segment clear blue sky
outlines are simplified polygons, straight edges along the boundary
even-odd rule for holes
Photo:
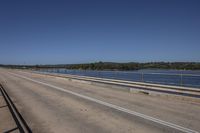
[[[85,0],[73,0],[69,1],[49,0],[26,0],[22,1],[18,0],[0,0],[0,64],[55,64],[82,63],[98,61],[127,62],[171,61],[200,61],[200,0],[155,0],[132,0],[128,1],[124,0],[119,1],[115,0],[93,0],[89,1]]]

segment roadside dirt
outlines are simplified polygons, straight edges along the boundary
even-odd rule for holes
[[[0,91],[0,133],[2,133],[10,130],[16,127],[16,125],[14,121],[7,105]],[[13,133],[18,133],[18,130],[14,130],[16,131],[13,131]]]

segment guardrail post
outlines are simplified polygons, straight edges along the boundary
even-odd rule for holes
[[[99,76],[101,79],[101,73],[103,72],[99,71]]]
[[[183,75],[181,73],[180,78],[180,84],[182,87],[183,83]]]
[[[144,82],[144,73],[142,72],[141,74],[142,82]]]

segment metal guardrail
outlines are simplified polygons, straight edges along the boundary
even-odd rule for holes
[[[76,75],[83,76],[87,76],[103,78],[116,79],[122,80],[133,81],[148,83],[162,84],[167,85],[172,85],[189,87],[193,87],[200,88],[200,75],[196,74],[187,74],[179,73],[181,74],[167,73],[163,73],[147,72],[149,73],[141,72],[136,72],[118,71],[103,71],[85,70],[77,70],[59,69],[41,69],[41,71],[46,72],[50,72],[59,73]]]
[[[21,115],[12,101],[5,90],[1,84],[0,85],[0,90],[5,100],[8,107],[15,122],[17,126],[17,127],[5,132],[6,133],[8,133],[18,129],[20,133],[32,133],[31,129],[29,127],[26,122]]]
[[[70,79],[87,81],[95,83],[101,83],[111,85],[115,85],[119,86],[128,87],[129,91],[140,90],[138,91],[151,92],[155,92],[171,94],[186,96],[198,98],[200,98],[200,89],[196,88],[187,87],[179,86],[164,85],[158,84],[147,83],[137,82],[122,80],[111,79],[92,77],[86,76],[82,76],[66,74],[60,74],[45,72],[40,72],[34,71],[34,73],[41,74],[43,74],[56,77],[66,78]]]

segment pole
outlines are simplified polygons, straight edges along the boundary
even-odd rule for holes
[[[142,74],[141,76],[142,80],[143,83],[144,81],[144,73],[142,71],[141,75]]]
[[[181,73],[180,78],[180,84],[182,87],[183,83],[183,75]]]

